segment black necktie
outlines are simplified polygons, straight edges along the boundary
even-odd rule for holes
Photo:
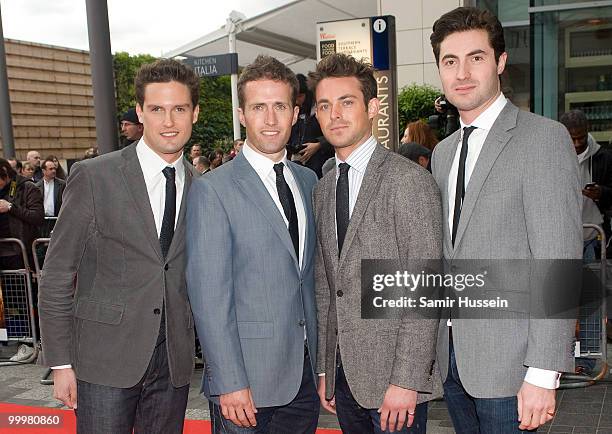
[[[166,257],[173,238],[176,212],[176,196],[175,169],[169,166],[162,171],[166,179],[166,188],[165,203],[163,217],[159,240],[163,256]]]
[[[347,230],[349,222],[349,190],[348,173],[350,166],[346,163],[339,163],[340,174],[336,186],[336,217],[337,231],[338,253],[340,255]]]
[[[281,162],[274,165],[273,167],[276,174],[276,185],[279,198],[285,215],[289,223],[288,228],[296,254],[299,261],[299,237],[297,213],[293,195],[285,179],[283,172],[284,164]]]
[[[468,150],[468,141],[470,134],[477,128],[473,126],[463,128],[463,135],[457,177],[454,208],[452,234],[452,243],[454,247],[456,234],[459,223],[463,201],[465,194],[465,167]]]

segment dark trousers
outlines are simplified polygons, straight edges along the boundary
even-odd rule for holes
[[[455,430],[457,434],[487,434],[491,433],[504,434],[524,433],[528,431],[519,430],[517,400],[516,396],[500,398],[475,398],[468,394],[462,386],[457,368],[453,344],[451,340],[449,355],[449,370],[447,378],[444,383],[444,396]]]
[[[254,433],[261,434],[300,434],[315,433],[318,421],[320,406],[320,402],[315,384],[310,358],[307,352],[305,352],[301,385],[295,398],[289,403],[283,406],[257,408],[256,419],[257,427],[244,428],[237,425],[223,417],[220,406],[210,401],[209,403],[213,434],[250,434]]]
[[[148,367],[143,377],[135,386],[128,388],[119,388],[89,383],[79,380],[77,384],[77,433],[86,434],[131,434],[133,429],[134,434],[165,434],[182,433],[189,389],[188,385],[176,389],[171,382],[165,343],[156,347]]]
[[[335,401],[337,414],[341,429],[344,434],[362,434],[373,433],[378,434],[391,432],[388,430],[382,431],[380,426],[381,418],[378,409],[367,409],[360,406],[353,397],[346,379],[341,363],[337,369],[335,389]],[[408,434],[426,434],[427,412],[427,402],[416,405],[415,413],[411,427],[404,426],[401,430],[394,431],[395,433]]]

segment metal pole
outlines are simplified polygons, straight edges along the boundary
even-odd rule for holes
[[[1,10],[0,12],[0,134],[2,138],[3,148],[3,153],[5,158],[10,159],[15,158],[15,150],[12,123],[12,118],[9,91],[7,72],[5,49],[1,15]]]
[[[116,105],[113,72],[113,63],[111,51],[107,3],[106,0],[86,0],[87,19],[90,53],[95,115],[96,121],[96,133],[98,149],[100,154],[109,152],[118,149],[119,145],[116,114]]]
[[[238,74],[231,74],[231,86],[232,108],[233,134],[235,140],[241,138],[240,123],[237,110],[239,106],[237,88]],[[236,23],[231,18],[227,18],[226,25],[228,29],[229,53],[236,53]]]

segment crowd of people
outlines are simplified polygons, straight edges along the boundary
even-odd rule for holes
[[[370,133],[380,105],[372,66],[341,53],[325,57],[308,76],[297,76],[278,59],[261,55],[243,70],[238,81],[239,118],[247,133],[227,154],[218,149],[205,156],[201,143],[185,148],[199,114],[199,79],[189,67],[167,58],[142,66],[135,79],[137,106],[122,116],[121,129],[129,144],[119,151],[73,164],[67,185],[59,179],[57,159],[31,153],[20,169],[0,158],[0,238],[11,234],[17,221],[26,242],[33,237],[22,228],[40,226],[45,216],[58,216],[39,285],[41,362],[53,370],[55,398],[77,411],[77,430],[89,433],[181,433],[194,361],[196,329],[204,361],[201,392],[208,398],[214,433],[315,433],[320,407],[337,415],[343,433],[426,433],[428,402],[444,396],[457,433],[515,433],[535,429],[554,418],[560,374],[574,371],[575,319],[538,319],[515,311],[503,320],[466,318],[460,308],[449,315],[426,319],[403,316],[381,319],[366,319],[362,310],[362,260],[394,260],[400,267],[415,261],[444,260],[453,271],[464,260],[542,259],[579,260],[594,253],[595,235],[581,231],[583,222],[606,225],[612,190],[612,156],[589,136],[586,116],[577,110],[562,115],[560,123],[518,109],[501,91],[500,78],[507,60],[502,25],[492,13],[462,6],[439,17],[430,39],[446,100],[459,112],[459,128],[439,142],[435,131],[420,119],[408,124],[397,154],[381,146]],[[508,271],[495,288],[516,290],[516,278]],[[538,294],[542,289],[533,284],[520,290]],[[3,255],[4,266],[17,266]]]

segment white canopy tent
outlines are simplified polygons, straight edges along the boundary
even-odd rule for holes
[[[228,18],[226,24],[217,30],[164,54],[166,58],[183,57],[200,57],[234,52],[238,53],[238,60],[240,67],[249,64],[260,54],[270,55],[280,60],[297,73],[306,73],[314,69],[316,62],[317,22],[351,19],[377,15],[377,0],[293,0],[283,5],[253,17],[249,18],[234,10]],[[232,75],[232,94],[234,125],[234,138],[239,138],[240,130],[236,112],[237,105],[236,83],[237,77]]]

